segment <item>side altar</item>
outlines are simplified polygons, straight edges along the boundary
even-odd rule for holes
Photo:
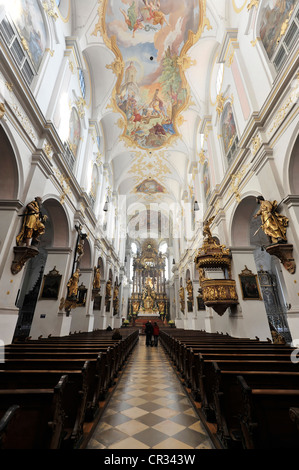
[[[138,253],[133,262],[133,286],[131,296],[129,300],[129,310],[131,315],[138,316],[158,316],[165,317],[169,309],[168,298],[165,289],[165,260],[162,255],[157,249],[153,240],[147,240],[142,247],[141,253]]]

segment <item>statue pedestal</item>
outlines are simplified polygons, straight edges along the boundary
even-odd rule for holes
[[[296,265],[295,261],[293,257],[293,245],[289,244],[280,243],[266,247],[266,251],[271,255],[276,256],[280,260],[284,267],[290,274],[294,274],[296,270]]]

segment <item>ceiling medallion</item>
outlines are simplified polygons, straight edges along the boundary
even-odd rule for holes
[[[167,146],[180,136],[178,128],[182,121],[181,113],[190,106],[190,91],[184,72],[195,63],[187,55],[188,51],[199,39],[205,27],[210,28],[210,24],[206,16],[206,0],[182,0],[174,2],[169,0],[99,0],[98,14],[100,18],[95,26],[94,35],[101,34],[106,45],[115,55],[115,61],[109,66],[117,78],[112,100],[114,101],[113,110],[119,112],[125,122],[121,139],[136,148],[149,149],[158,149]]]

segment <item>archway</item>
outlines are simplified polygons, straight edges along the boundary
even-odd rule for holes
[[[287,321],[283,289],[283,280],[281,274],[280,263],[278,259],[269,255],[265,249],[270,243],[269,239],[263,231],[260,217],[254,218],[255,213],[258,211],[259,207],[256,200],[256,196],[249,195],[240,202],[234,214],[231,228],[232,246],[238,248],[245,250],[249,250],[246,256],[243,252],[242,256],[250,263],[250,257],[253,256],[257,274],[258,285],[260,288],[266,312],[269,325],[271,331],[275,331],[284,337],[287,342],[291,341],[289,327]]]
[[[19,316],[15,331],[14,339],[22,337],[26,337],[29,335],[36,307],[39,297],[49,250],[57,248],[67,248],[69,245],[69,228],[67,219],[64,210],[58,201],[54,199],[47,199],[42,206],[42,214],[48,217],[45,223],[46,229],[45,234],[41,236],[38,248],[39,252],[37,256],[29,261],[25,269],[23,280],[16,304],[19,309]]]

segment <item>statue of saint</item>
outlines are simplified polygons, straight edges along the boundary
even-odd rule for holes
[[[78,289],[78,285],[80,274],[80,273],[79,269],[77,269],[72,276],[68,282],[67,286],[68,288],[68,297],[77,297]]]
[[[100,289],[101,285],[100,278],[100,269],[95,267],[94,269],[94,273],[93,288],[96,289]]]
[[[193,300],[193,288],[192,281],[189,279],[188,278],[186,289],[188,293],[188,300],[191,301]]]
[[[257,202],[260,206],[260,210],[255,214],[254,218],[261,217],[262,224],[261,227],[266,235],[269,237],[272,243],[287,243],[286,233],[286,229],[289,221],[288,218],[278,213],[277,210],[278,205],[276,201],[271,202],[264,199],[262,195],[257,197]]]
[[[41,212],[42,200],[40,197],[37,197],[27,205],[25,212],[23,216],[24,218],[21,230],[19,234],[16,238],[17,247],[25,244],[28,248],[30,245],[30,240],[32,245],[36,245],[38,241],[38,236],[45,234],[45,227],[44,223],[47,219],[47,216],[43,216]]]
[[[106,297],[110,299],[111,297],[111,281],[109,278],[106,284]]]

